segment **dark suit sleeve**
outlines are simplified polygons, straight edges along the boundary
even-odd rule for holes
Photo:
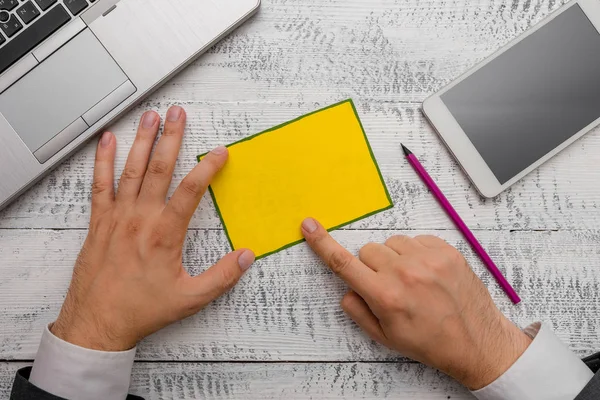
[[[600,399],[600,372],[598,372],[590,382],[583,390],[578,396],[575,400],[596,400]]]
[[[583,360],[586,364],[594,373],[598,373],[600,370],[600,353],[591,356],[583,359]]]
[[[17,372],[11,394],[10,400],[67,400],[53,395],[35,386],[29,382],[29,378],[31,371],[31,367],[21,369]],[[144,400],[141,397],[129,395],[126,400]]]
[[[575,400],[595,400],[600,399],[600,353],[597,354],[586,358],[585,357],[584,361],[596,375],[594,377],[583,390],[578,396]]]

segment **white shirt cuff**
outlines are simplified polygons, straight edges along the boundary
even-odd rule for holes
[[[544,324],[537,323],[532,325],[524,331],[535,339],[522,356],[500,377],[490,385],[480,390],[472,392],[479,400],[506,400],[510,399],[529,400],[573,400],[585,387],[594,376],[591,370],[557,338],[548,326]]]
[[[136,348],[123,352],[105,352],[86,349],[61,340],[51,333],[49,327],[45,328],[29,380],[31,384],[51,394],[68,399],[89,400],[126,399],[129,389],[131,372],[135,358]]]

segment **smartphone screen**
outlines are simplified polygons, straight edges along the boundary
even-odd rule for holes
[[[577,3],[550,22],[483,67],[441,96],[442,100],[502,185],[506,183],[567,140],[600,118],[600,34]]]

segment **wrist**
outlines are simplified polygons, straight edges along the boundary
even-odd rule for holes
[[[58,338],[64,341],[80,347],[92,350],[108,352],[118,352],[130,350],[136,346],[135,342],[125,340],[121,340],[111,337],[110,333],[102,330],[90,324],[75,323],[69,322],[59,316],[56,322],[50,326],[50,332]]]
[[[531,336],[529,336],[510,321],[502,316],[499,329],[494,335],[491,331],[489,339],[482,341],[483,347],[478,353],[477,358],[469,372],[465,374],[459,381],[465,386],[471,390],[478,390],[488,386],[509,370],[512,366],[524,353],[532,342]]]

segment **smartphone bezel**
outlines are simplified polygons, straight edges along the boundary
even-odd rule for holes
[[[587,133],[600,123],[600,117],[596,120],[504,184],[501,184],[444,103],[441,97],[448,91],[497,58],[501,56],[508,50],[552,21],[564,12],[578,4],[600,34],[600,0],[577,0],[563,6],[536,26],[509,43],[481,63],[471,69],[440,91],[424,101],[423,106],[423,112],[445,144],[457,160],[464,171],[482,196],[489,198],[495,197],[533,171]]]

